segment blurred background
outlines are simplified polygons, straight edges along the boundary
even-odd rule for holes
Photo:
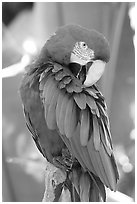
[[[2,190],[4,202],[34,202],[42,200],[44,191],[44,173],[46,161],[38,151],[25,125],[20,97],[18,91],[25,67],[39,52],[42,47],[51,34],[55,32],[58,27],[66,24],[73,23],[81,25],[90,29],[94,28],[105,35],[110,42],[111,54],[111,59],[107,66],[105,73],[98,84],[106,99],[107,103],[115,154],[120,175],[120,180],[118,184],[118,193],[110,193],[108,190],[108,201],[126,202],[134,201],[135,197],[135,92],[135,55],[134,51],[135,17],[135,7],[134,3],[106,2],[52,2],[48,3],[16,2],[2,2],[2,69],[2,134],[3,132],[2,142],[3,146],[2,151]]]

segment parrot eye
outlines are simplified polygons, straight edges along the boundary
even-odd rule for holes
[[[84,49],[87,49],[88,47],[86,43],[84,42],[80,42],[80,47]]]
[[[81,42],[76,42],[76,43],[71,54],[70,61],[71,63],[75,62],[81,65],[86,65],[88,62],[93,61],[94,57],[95,57],[94,52],[93,50],[89,48],[87,44],[85,42],[79,41]]]

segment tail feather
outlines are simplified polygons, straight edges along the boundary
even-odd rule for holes
[[[76,171],[77,170],[73,170],[72,175],[72,182],[75,189],[75,193],[74,193],[73,194],[73,201],[76,201],[75,197],[77,196],[77,200],[79,195],[79,198],[80,202],[100,202],[101,200],[105,201],[106,199],[106,195],[105,188],[103,184],[100,180],[100,179],[94,176],[87,172],[82,172],[81,170],[81,173]],[[73,189],[73,193],[74,191]]]
[[[99,192],[95,184],[93,182],[92,185],[90,189],[89,202],[100,202],[101,200]]]
[[[89,198],[90,186],[91,185],[90,180],[88,173],[82,173],[80,179],[79,186],[80,184],[80,198],[81,202],[89,202]]]

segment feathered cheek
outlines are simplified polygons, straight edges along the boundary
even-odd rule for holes
[[[84,83],[85,86],[90,86],[96,83],[100,78],[102,76],[105,69],[105,67],[106,63],[101,60],[98,60],[94,61],[92,65],[90,67],[87,73],[85,82]]]

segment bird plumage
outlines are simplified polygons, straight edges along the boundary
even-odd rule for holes
[[[107,61],[109,57],[108,50],[107,41],[100,38],[101,33],[95,38],[96,31],[89,32],[80,27],[68,26],[62,28],[47,42],[37,60],[29,66],[28,70],[22,82],[20,90],[27,125],[32,134],[38,148],[43,155],[50,163],[54,164],[54,158],[62,158],[62,149],[68,149],[70,154],[74,159],[70,165],[70,167],[72,174],[72,181],[75,188],[80,197],[80,201],[99,201],[101,196],[105,201],[105,190],[104,185],[112,190],[116,190],[117,181],[119,177],[113,153],[112,141],[109,126],[109,121],[107,115],[107,110],[104,98],[95,84],[89,87],[84,86],[82,82],[74,76],[67,66],[69,66],[70,54],[76,41],[76,40],[85,41],[95,52],[95,56]],[[100,50],[96,44],[101,43]],[[80,168],[80,174],[79,172],[76,168]],[[81,30],[80,34],[77,33]],[[104,51],[103,46],[106,50]]]

